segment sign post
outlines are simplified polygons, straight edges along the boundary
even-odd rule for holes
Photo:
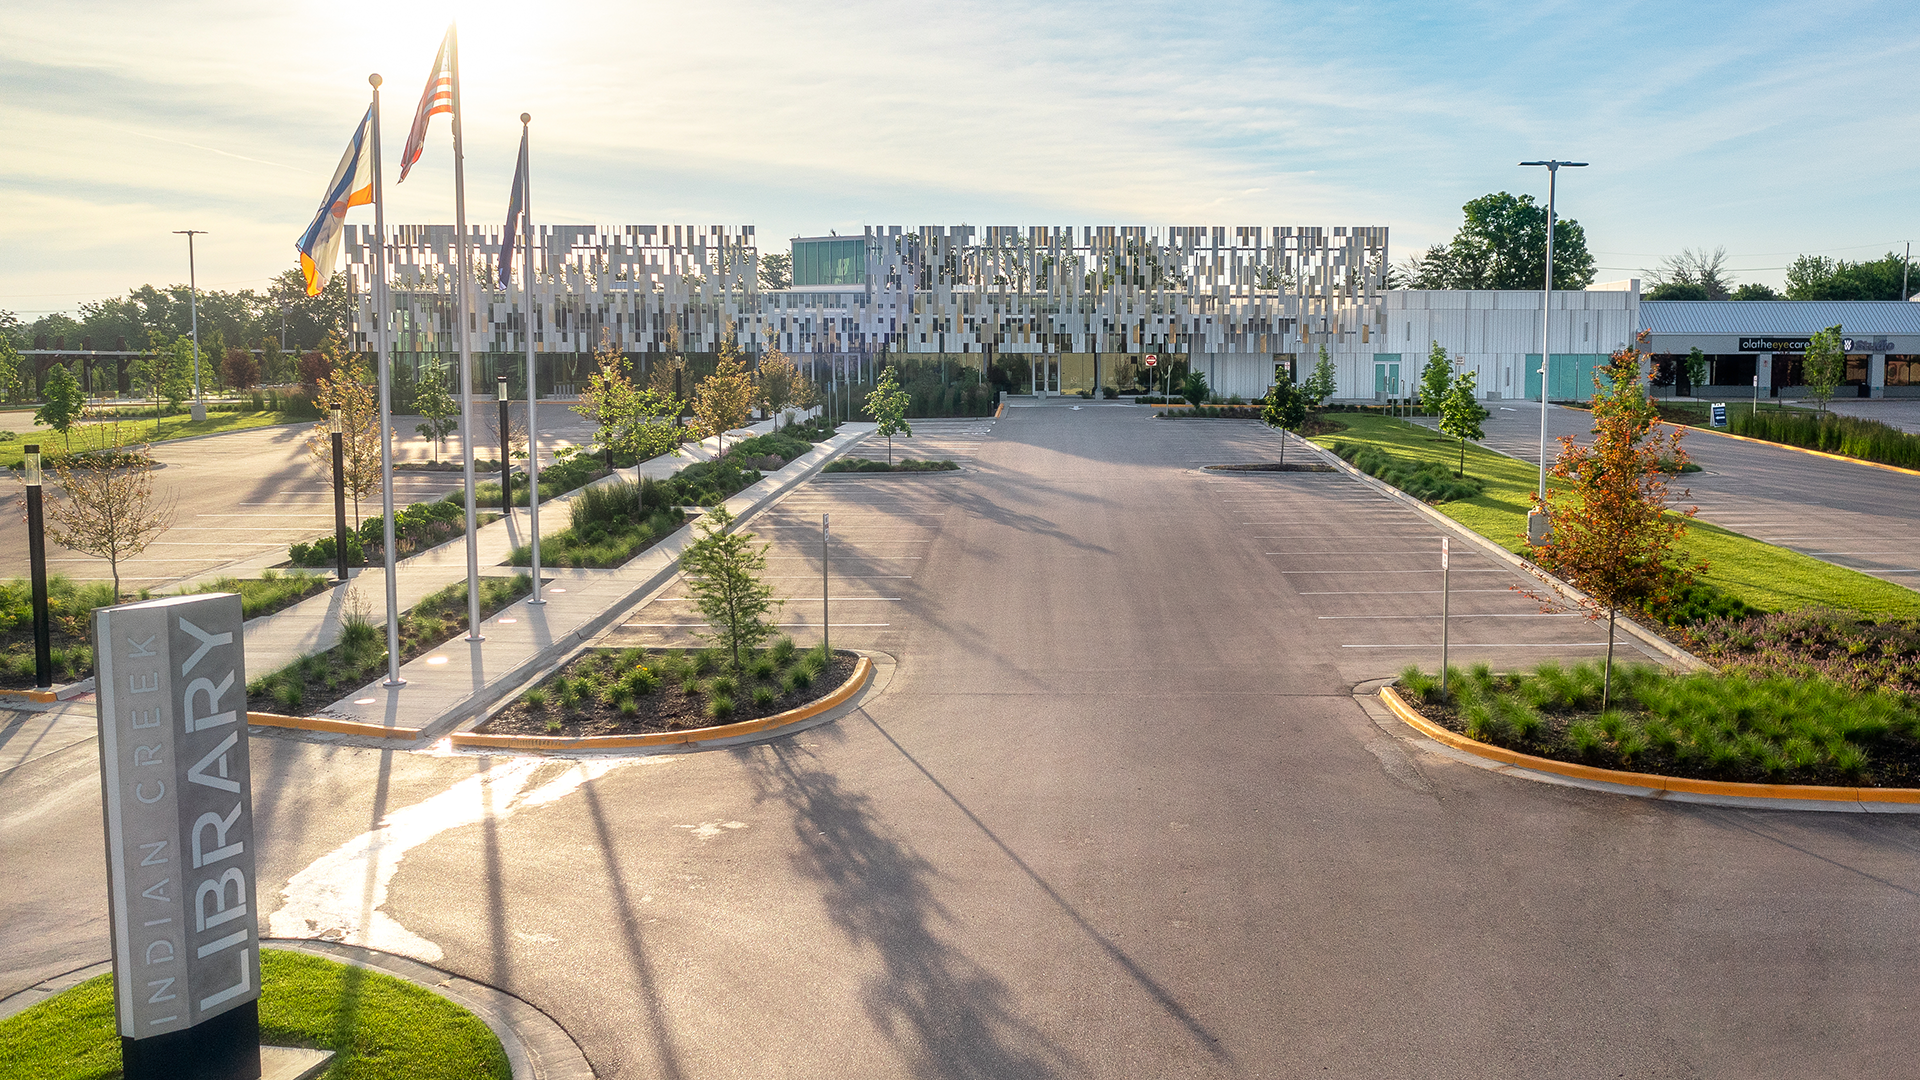
[[[823,585],[822,594],[823,612],[823,641],[829,660],[832,654],[830,642],[829,563],[828,541],[829,533],[829,514],[822,513],[822,563]]]
[[[234,593],[163,598],[97,609],[93,626],[116,1015],[126,1080],[244,1080],[262,1075],[257,1004],[260,982],[253,820],[251,806],[241,601]]]
[[[1449,538],[1442,536],[1441,551],[1441,566],[1443,577],[1443,602],[1440,683],[1441,693],[1443,700],[1447,695],[1449,630],[1450,620],[1450,597]]]

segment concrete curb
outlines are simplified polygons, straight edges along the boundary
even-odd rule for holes
[[[10,701],[15,702],[39,704],[49,704],[70,700],[91,692],[95,689],[95,679],[91,677],[69,684],[57,686],[47,690],[0,690],[0,705]]]
[[[1677,428],[1685,432],[1697,431],[1717,436],[1800,453],[1894,472],[1912,476],[1920,476],[1920,470],[1912,469],[1824,451],[1740,435],[1729,432],[1678,424],[1667,421],[1660,421],[1661,425]]]
[[[394,976],[453,1001],[482,1019],[499,1039],[511,1063],[515,1080],[592,1080],[594,1075],[581,1050],[557,1023],[539,1009],[502,990],[457,976],[406,958],[361,947],[316,940],[261,938],[261,946],[308,954]],[[110,960],[93,963],[48,979],[0,999],[0,1021],[10,1017],[113,968]]]
[[[708,744],[736,745],[740,736],[755,735],[767,738],[785,734],[785,730],[838,707],[864,688],[872,678],[875,665],[863,654],[848,680],[829,694],[810,703],[762,719],[688,730],[624,736],[594,736],[573,738],[457,732],[450,737],[455,748],[486,748],[510,750],[562,750],[573,751],[668,746],[706,748]]]
[[[578,1046],[554,1020],[538,1008],[503,990],[459,976],[408,958],[362,947],[317,940],[261,938],[261,946],[305,953],[398,977],[446,998],[478,1015],[500,1040],[512,1066],[514,1080],[592,1080],[594,1073]]]
[[[419,737],[420,729],[379,725],[317,717],[298,717],[251,711],[247,713],[248,726],[335,733],[385,739],[401,739],[411,741]]]
[[[1511,766],[1515,775],[1544,782],[1583,787],[1637,797],[1750,808],[1877,813],[1920,813],[1920,789],[1745,783],[1702,780],[1590,767],[1519,753],[1474,740],[1428,721],[1399,695],[1389,680],[1383,680],[1376,693],[1393,716],[1440,746],[1501,766]]]
[[[1359,470],[1330,450],[1303,438],[1304,443],[1321,454],[1338,469],[1376,490],[1417,510],[1455,535],[1516,569],[1553,580],[1557,587],[1576,599],[1587,599],[1586,594],[1574,586],[1550,575],[1531,562],[1447,516],[1434,507]],[[1615,620],[1620,628],[1689,671],[1712,671],[1712,666],[1632,619],[1620,614]]]

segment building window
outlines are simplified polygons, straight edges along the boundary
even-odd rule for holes
[[[1707,356],[1708,368],[1707,385],[1720,386],[1752,386],[1757,369],[1757,354],[1714,354]]]
[[[1860,386],[1866,384],[1869,370],[1870,356],[1862,354],[1848,354],[1846,358],[1844,385]]]
[[[1920,356],[1910,355],[1888,355],[1886,359],[1885,378],[1885,386],[1920,386]]]

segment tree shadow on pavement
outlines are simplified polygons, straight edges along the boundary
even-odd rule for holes
[[[869,809],[867,797],[846,791],[835,776],[819,768],[810,753],[790,740],[779,740],[738,754],[750,768],[761,800],[784,803],[790,809],[798,848],[792,857],[797,873],[819,884],[823,910],[854,946],[877,957],[883,969],[864,989],[865,1008],[877,1028],[895,1043],[913,1076],[959,1080],[1039,1078],[1080,1071],[1067,1048],[1055,1043],[1023,1015],[1010,987],[943,937],[941,927],[956,920],[934,895],[938,870],[899,838],[889,835]]]

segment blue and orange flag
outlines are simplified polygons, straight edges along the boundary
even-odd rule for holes
[[[374,201],[372,155],[374,151],[372,135],[373,112],[371,107],[354,135],[330,182],[316,217],[296,244],[309,297],[319,295],[334,273],[347,211],[351,206],[370,205]]]
[[[457,46],[456,27],[450,26],[439,50],[403,149],[400,175],[396,183],[404,182],[410,169],[422,156],[425,140],[431,116],[439,114],[453,114],[457,73]]]

